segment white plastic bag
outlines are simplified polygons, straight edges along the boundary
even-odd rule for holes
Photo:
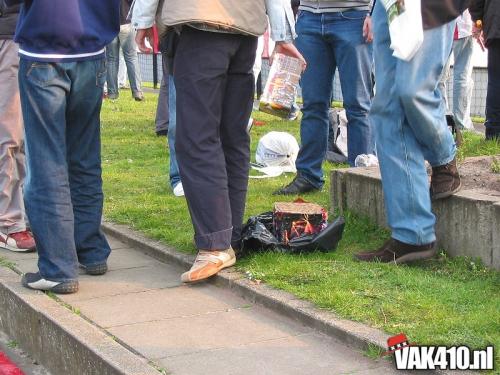
[[[361,154],[356,157],[355,162],[355,166],[358,167],[366,167],[379,166],[378,158],[375,155],[371,154]]]
[[[299,150],[299,146],[295,137],[288,133],[272,131],[262,137],[259,141],[256,152],[256,162],[268,167],[280,167],[285,172],[295,173],[296,171],[295,163]]]
[[[393,56],[406,61],[410,61],[418,50],[423,42],[423,32],[421,8],[421,0],[381,0],[387,13],[391,43],[390,48],[394,51]]]

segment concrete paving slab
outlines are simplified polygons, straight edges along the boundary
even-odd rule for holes
[[[20,252],[15,252],[3,249],[0,249],[0,257],[3,258],[14,261],[16,260],[37,259],[39,255],[35,252],[30,252],[26,253]]]
[[[95,276],[81,275],[79,281],[80,287],[78,293],[61,296],[61,299],[68,303],[102,297],[143,291],[162,288],[173,287],[180,285],[180,273],[170,265],[158,264],[152,266],[111,271],[101,276]]]
[[[111,248],[111,249],[116,250],[117,250],[129,248],[131,247],[129,246],[123,242],[115,238],[110,236],[106,236],[106,237]]]
[[[155,265],[156,264],[160,264],[156,260],[142,253],[132,249],[128,248],[123,248],[117,251],[113,249],[108,260],[108,267],[110,271],[113,271],[122,269],[137,268]]]
[[[247,344],[288,337],[311,332],[310,328],[304,327],[286,318],[281,319],[275,314],[266,309],[259,306],[252,306],[251,308],[180,318],[175,318],[154,322],[149,322],[118,327],[109,329],[109,332],[137,350],[146,357],[156,359],[171,356],[191,353],[203,350],[223,348],[232,348]]]
[[[228,311],[234,309],[251,307],[248,302],[234,295],[228,291],[222,290],[209,284],[205,284],[196,288],[185,286],[112,296],[82,301],[76,301],[71,304],[77,308],[87,317],[102,327],[109,328],[138,323],[155,321]]]
[[[383,361],[373,361],[356,352],[331,338],[319,333],[306,334],[252,343],[245,345],[202,351],[159,359],[158,362],[177,375],[202,375],[213,373],[238,375],[257,374],[276,374],[299,375],[309,374],[322,375],[353,373],[362,370],[373,371],[369,373],[377,373],[390,374],[398,373],[391,368],[390,364]]]
[[[18,259],[13,261],[15,264],[17,269],[23,273],[30,272],[36,272],[38,269],[37,263],[38,259],[38,256],[37,258]]]

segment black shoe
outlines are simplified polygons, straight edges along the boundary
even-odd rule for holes
[[[88,266],[81,265],[84,269],[86,274],[90,275],[97,276],[105,274],[108,270],[108,268],[107,263],[102,263],[94,265]]]
[[[44,279],[38,271],[37,273],[27,273],[23,275],[22,280],[22,285],[26,287],[31,289],[45,291],[49,291],[58,294],[68,294],[77,292],[79,284],[77,280],[68,281],[62,282],[57,282]]]
[[[296,176],[292,182],[286,186],[274,192],[273,195],[294,195],[314,191],[319,191],[320,189],[311,184],[311,183],[302,177]]]
[[[460,190],[461,186],[461,182],[456,162],[456,157],[449,163],[441,166],[433,167],[432,169],[431,186],[430,191],[432,200],[436,200],[446,198],[452,195]]]
[[[145,97],[144,99],[144,96],[142,92],[141,93],[135,94],[134,97],[135,101],[144,101]]]
[[[496,140],[500,141],[500,126],[496,126],[494,127],[490,126],[486,128],[485,132],[485,136],[486,140]]]
[[[158,137],[163,136],[167,136],[168,134],[168,130],[166,129],[162,130],[160,130],[156,131],[156,134]]]
[[[393,262],[396,264],[407,263],[409,262],[431,258],[436,254],[435,242],[423,245],[415,245],[407,244],[391,238],[391,239],[387,241],[378,249],[374,251],[358,253],[354,255],[357,260],[368,262],[377,262],[388,263]]]

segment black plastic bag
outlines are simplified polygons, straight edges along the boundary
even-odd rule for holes
[[[311,252],[317,250],[325,252],[335,250],[342,237],[345,224],[344,218],[340,216],[319,233],[312,235],[303,235],[292,239],[286,245],[280,242],[273,233],[273,212],[269,211],[253,217],[249,218],[242,231],[242,236],[241,247],[237,255],[241,257],[257,252],[270,250],[287,253],[294,253]]]

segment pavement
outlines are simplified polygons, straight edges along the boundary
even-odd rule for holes
[[[173,262],[160,261],[147,254],[138,246],[132,246],[108,235],[112,250],[109,260],[109,273],[99,277],[80,274],[80,291],[75,294],[58,296],[60,304],[74,312],[74,325],[78,325],[78,319],[96,328],[131,353],[160,373],[177,374],[301,374],[398,374],[389,361],[371,359],[332,336],[303,324],[298,320],[240,296],[232,290],[210,282],[184,286],[179,280],[184,268]],[[37,253],[21,254],[2,251],[0,256],[14,262],[17,272],[36,271]],[[17,289],[19,295],[24,291],[15,284],[11,289]],[[41,293],[35,292],[38,298],[51,298]]]

